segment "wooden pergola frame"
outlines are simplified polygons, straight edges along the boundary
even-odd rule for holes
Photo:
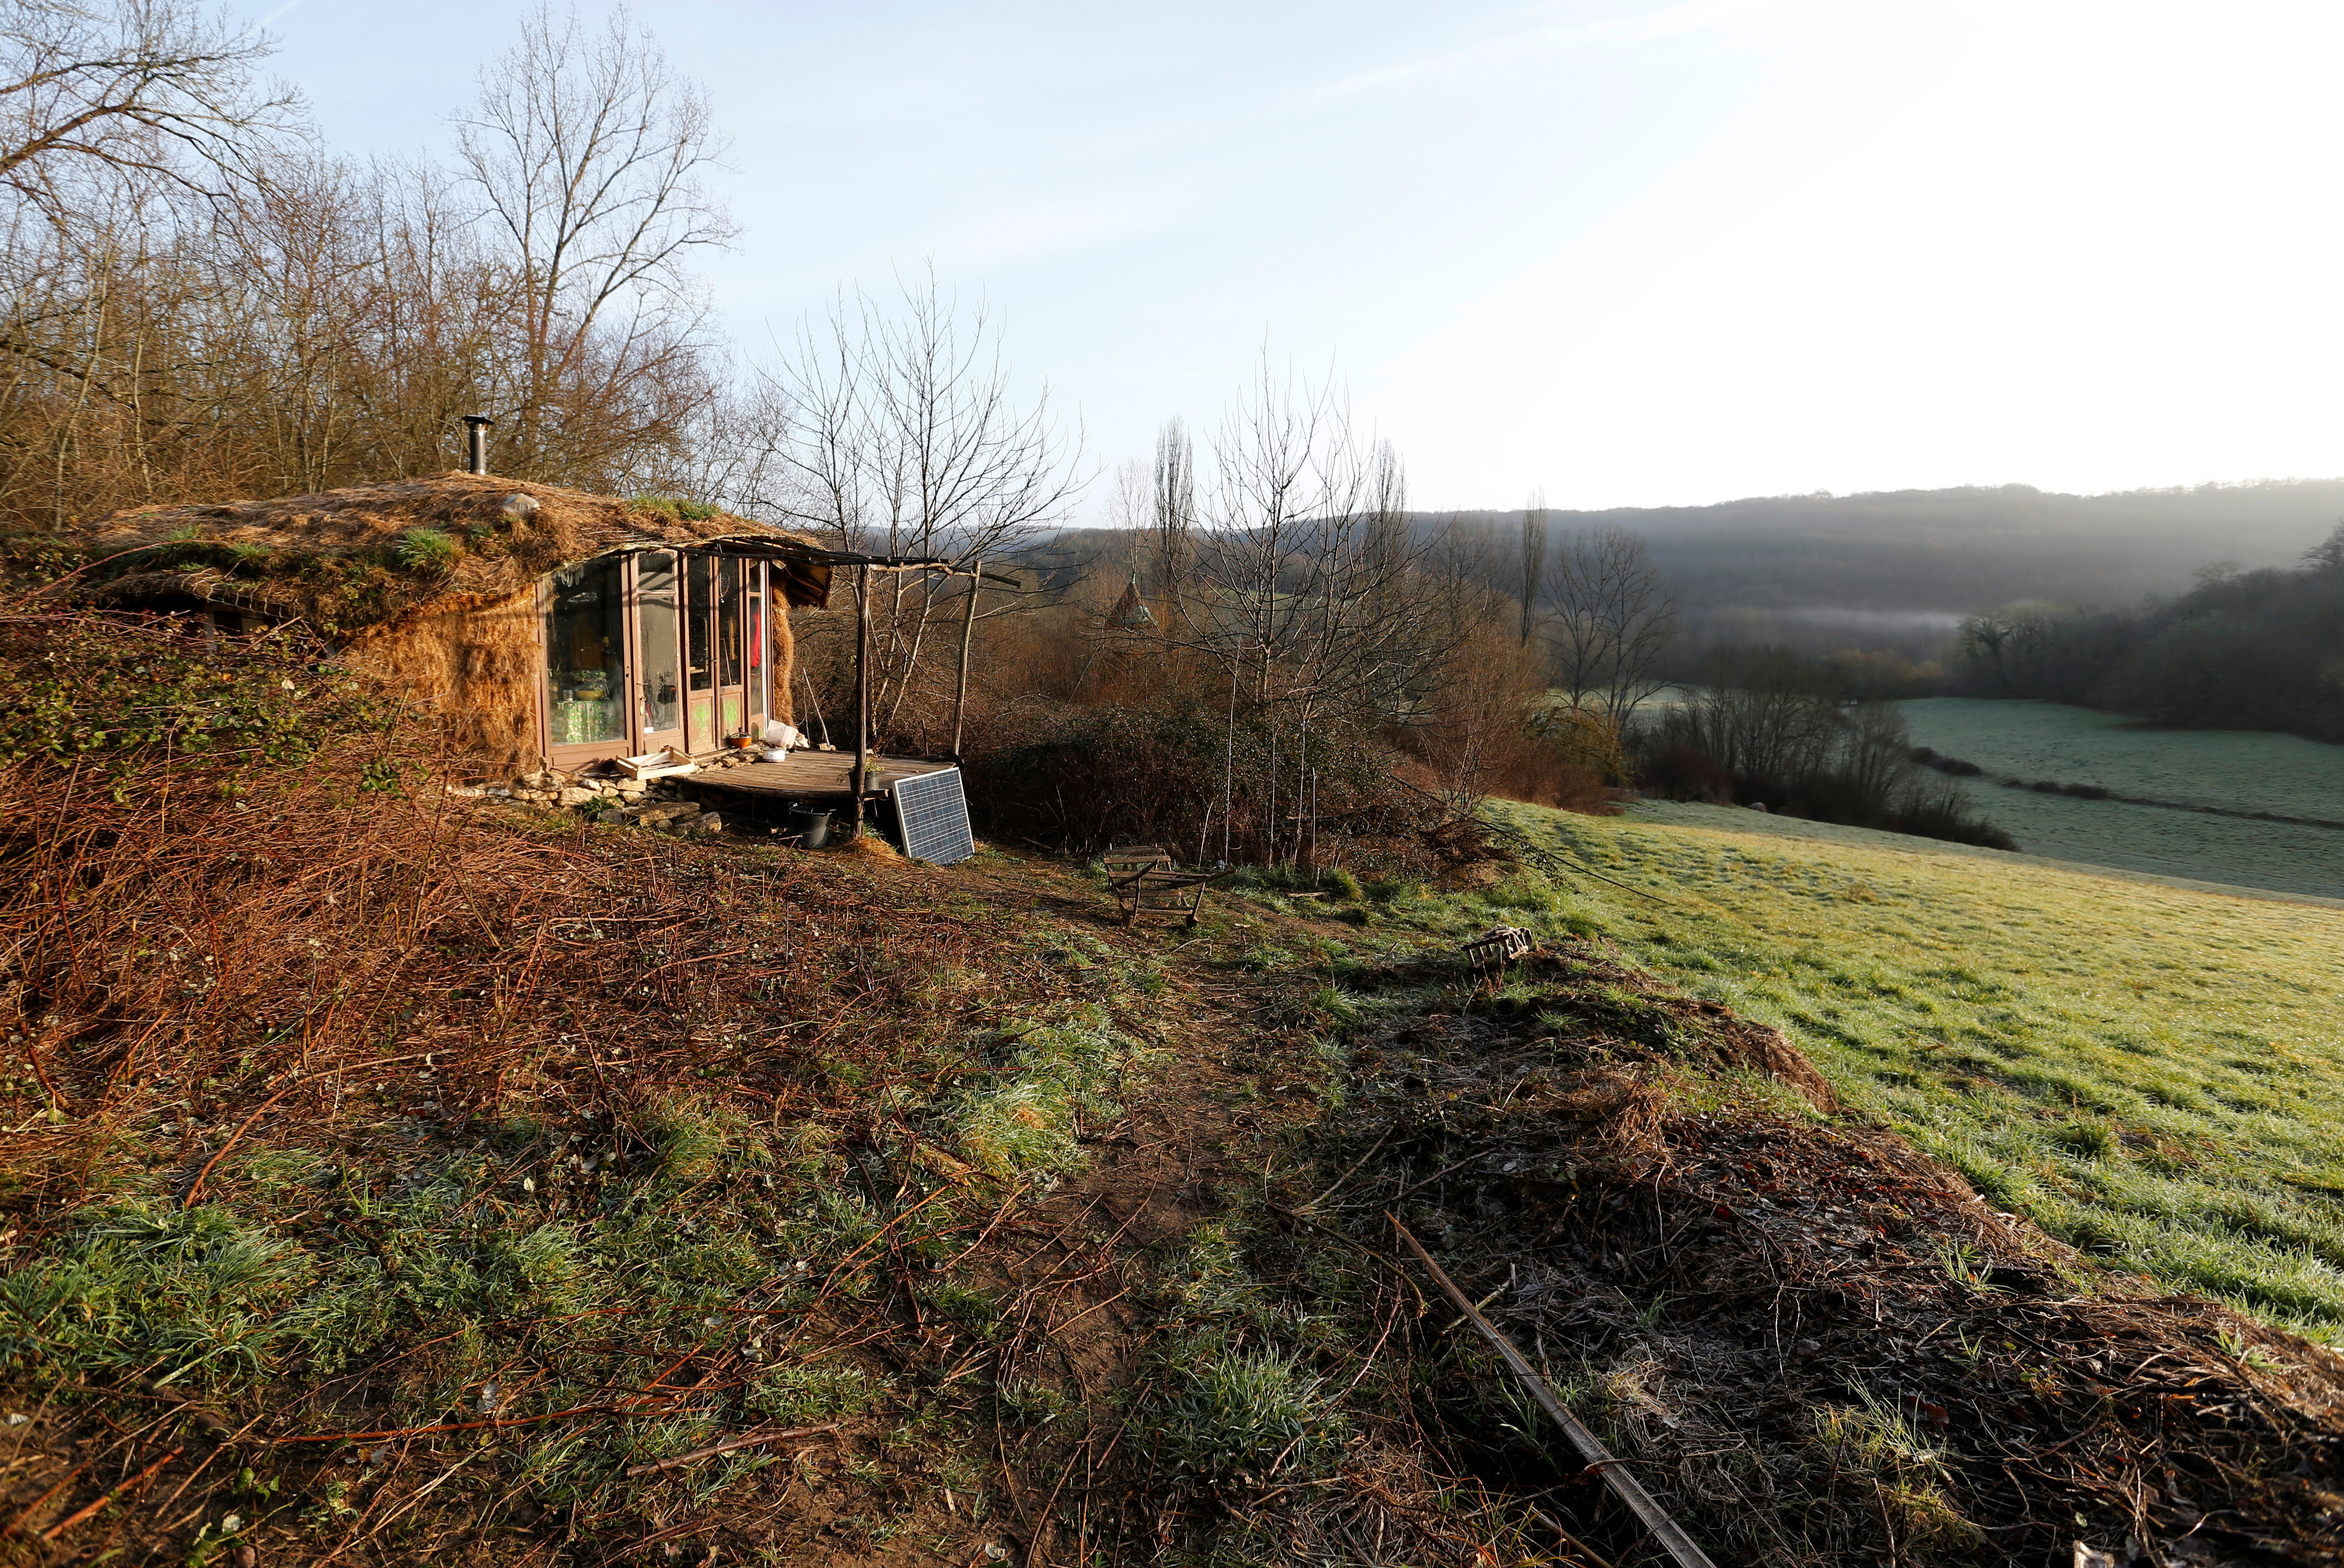
[[[1005,587],[1023,589],[1017,581],[984,572],[982,556],[972,556],[965,565],[949,558],[884,556],[781,543],[763,545],[756,541],[734,540],[719,546],[719,553],[738,553],[746,558],[809,560],[831,565],[854,567],[857,619],[855,654],[856,744],[850,785],[854,831],[858,835],[863,825],[870,759],[869,671],[871,573],[917,571],[939,572],[947,578],[966,575],[973,580],[961,635],[951,757],[955,764],[960,763],[970,654],[978,590],[986,579]]]

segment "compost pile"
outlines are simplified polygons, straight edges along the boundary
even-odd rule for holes
[[[1956,1176],[1888,1133],[1832,1126],[1808,1110],[1830,1092],[1778,1034],[1665,992],[1595,945],[1525,965],[1530,994],[1466,995],[1453,983],[1424,1009],[1401,1008],[1362,1042],[1335,1163],[1364,1149],[1359,1171],[1317,1213],[1368,1245],[1389,1247],[1389,1210],[1400,1216],[1666,1505],[1719,1562],[2340,1563],[2344,1553],[2344,1360],[2214,1304],[2152,1293],[2144,1281],[2109,1275],[2023,1222],[1989,1211]],[[1420,1368],[1411,1386],[1463,1469],[1562,1512],[1556,1523],[1627,1561],[1663,1561],[1591,1474],[1555,1468],[1561,1436],[1539,1426],[1497,1360],[1438,1306],[1421,1318],[1418,1360],[1453,1362],[1462,1379]],[[1352,981],[1420,986],[1428,974],[1401,966]]]

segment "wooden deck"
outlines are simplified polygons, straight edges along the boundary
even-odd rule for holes
[[[773,804],[786,800],[813,803],[844,803],[852,800],[851,775],[854,759],[851,752],[793,752],[782,764],[757,763],[731,768],[704,766],[701,771],[677,778],[675,782],[697,792],[717,792],[761,797]],[[866,798],[885,795],[897,779],[945,771],[953,766],[952,763],[873,755]]]

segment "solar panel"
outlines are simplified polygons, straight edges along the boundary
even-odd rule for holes
[[[956,767],[899,779],[893,787],[901,845],[906,856],[942,865],[955,863],[973,855],[975,848],[961,774]]]

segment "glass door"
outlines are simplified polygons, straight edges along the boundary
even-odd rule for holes
[[[584,562],[551,573],[545,625],[549,762],[563,769],[623,753],[630,740],[627,622],[623,560],[615,556]]]
[[[744,573],[753,564],[738,560],[721,560],[715,564],[718,582],[717,648],[717,693],[722,740],[748,733],[746,666],[743,633],[745,602]]]
[[[771,602],[767,586],[767,566],[762,561],[743,562],[747,605],[744,632],[747,669],[745,685],[749,733],[761,737],[765,723],[773,712],[769,697],[769,630],[766,619]]]
[[[673,551],[648,551],[634,556],[637,648],[635,662],[637,752],[649,754],[668,746],[686,750],[684,672],[682,640],[683,612],[680,560]]]
[[[716,571],[719,563],[707,555],[689,551],[684,555],[686,582],[684,657],[687,675],[685,721],[689,752],[699,754],[714,750],[720,740],[716,693]]]
[[[765,721],[766,663],[773,660],[764,643],[764,616],[769,599],[764,589],[764,563],[682,551],[682,602],[674,616],[682,626],[682,716],[678,721],[682,726],[682,748],[694,754],[712,753],[735,736],[753,736]],[[643,593],[644,644],[652,648],[652,597]]]

